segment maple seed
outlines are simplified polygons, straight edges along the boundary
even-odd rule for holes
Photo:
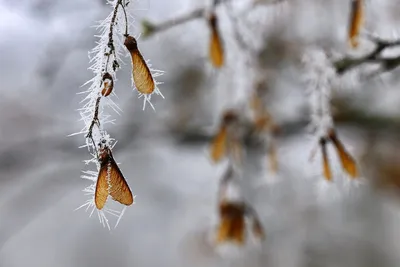
[[[219,131],[215,136],[211,143],[211,158],[215,164],[216,163],[222,160],[227,153],[228,139],[228,127],[239,120],[238,116],[233,110],[229,110],[224,113],[220,127]],[[232,148],[234,149],[235,154],[237,161],[240,157],[241,153],[241,149],[240,144],[233,144]]]
[[[224,64],[224,54],[222,42],[218,29],[217,22],[217,18],[215,14],[212,14],[209,19],[209,25],[211,32],[211,37],[209,47],[209,56],[211,61],[214,66],[214,67],[219,68]]]
[[[133,196],[131,191],[126,181],[119,168],[112,155],[111,149],[106,147],[100,150],[99,160],[100,162],[100,169],[96,185],[95,196],[95,202],[97,209],[101,210],[104,206],[106,202],[109,194],[113,200],[117,201],[122,204],[128,206],[133,203]]]
[[[245,204],[240,202],[238,203],[233,203],[223,202],[219,204],[220,223],[217,236],[217,244],[229,241],[238,243],[239,245],[243,245],[245,238]]]
[[[211,159],[216,163],[222,160],[222,159],[226,154],[227,131],[226,127],[222,126],[212,141],[211,146]]]
[[[346,150],[344,146],[337,136],[333,129],[331,129],[328,135],[330,139],[335,147],[339,156],[343,168],[352,178],[356,178],[358,175],[357,167],[355,161],[352,157]]]
[[[155,88],[155,84],[149,68],[146,63],[138,48],[137,42],[134,37],[128,35],[125,40],[124,44],[130,53],[132,62],[132,73],[135,86],[140,93],[145,94],[152,94]]]
[[[364,13],[363,8],[363,0],[352,0],[351,7],[351,12],[349,30],[348,36],[350,44],[352,48],[356,48],[359,44],[358,39],[363,23],[363,17]]]
[[[327,142],[325,138],[321,138],[319,143],[320,143],[322,155],[323,162],[323,166],[324,176],[327,181],[331,181],[332,179],[332,177],[329,162],[327,152],[327,147],[326,149]]]
[[[107,72],[103,75],[102,82],[103,80],[103,88],[101,94],[106,97],[107,96],[111,94],[113,90],[114,84],[112,76]]]

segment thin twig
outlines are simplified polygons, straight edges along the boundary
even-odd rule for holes
[[[121,5],[122,9],[124,13],[125,23],[125,31],[124,35],[125,37],[128,36],[128,21],[127,14],[125,9],[126,5],[127,5],[125,0],[123,0],[124,4],[122,4],[120,0],[119,5]]]
[[[350,70],[356,67],[366,63],[375,63],[382,64],[383,70],[386,71],[392,70],[400,65],[400,56],[392,57],[382,57],[382,54],[385,49],[394,47],[400,45],[400,40],[393,41],[389,41],[378,38],[377,37],[369,36],[370,38],[376,45],[375,49],[368,54],[359,58],[346,57],[337,61],[333,63],[336,69],[337,73],[341,75]]]
[[[125,35],[129,34],[128,33],[128,23],[127,16],[125,8],[126,5],[125,0],[118,0],[115,6],[110,24],[109,30],[107,47],[110,49],[107,53],[107,48],[105,48],[104,54],[107,58],[105,67],[102,71],[107,74],[109,62],[112,54],[113,56],[113,70],[115,71],[119,66],[115,52],[115,47],[113,37],[114,30],[114,26],[116,21],[118,10],[118,8],[120,5],[124,13],[125,19]],[[96,124],[100,130],[99,110],[100,106],[101,96],[98,96],[96,100],[95,109],[94,108],[93,118],[88,129],[88,134],[87,132],[86,138],[90,138],[91,140],[97,156],[98,156],[97,148],[97,144],[95,142],[93,138],[93,128]]]
[[[142,22],[144,28],[144,34],[143,32],[144,37],[149,37],[149,36],[157,33],[185,23],[189,21],[201,18],[206,14],[209,9],[209,7],[201,7],[203,8],[198,8],[180,16],[165,21],[158,24],[153,24],[146,20]],[[233,0],[213,0],[212,6],[215,8],[219,5]]]

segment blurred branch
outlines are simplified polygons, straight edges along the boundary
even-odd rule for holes
[[[340,105],[339,112],[333,116],[336,126],[345,126],[356,127],[356,128],[369,133],[391,133],[396,135],[400,130],[400,117],[392,117],[373,114],[367,114],[364,110],[360,110],[351,106],[346,103],[341,103]],[[297,134],[301,134],[309,124],[309,120],[305,119],[298,119],[300,120],[287,121],[278,125],[279,129],[277,136],[279,138],[287,138]],[[182,131],[181,133],[177,133],[179,141],[183,143],[199,143],[210,142],[214,138],[212,134],[202,132],[198,129],[192,129],[194,130]],[[260,146],[256,144],[252,134],[253,133],[252,124],[246,123],[247,134],[246,143],[250,146]],[[306,113],[303,118],[307,118]]]
[[[400,40],[393,41],[389,41],[378,38],[379,37],[369,36],[372,42],[374,42],[376,46],[374,50],[368,54],[362,57],[358,58],[346,57],[335,62],[334,61],[334,65],[336,69],[338,74],[343,74],[348,71],[356,67],[366,63],[377,63],[382,65],[383,71],[388,71],[392,70],[396,68],[400,65],[400,56],[392,57],[382,57],[382,53],[383,53],[385,49],[400,45]]]
[[[203,17],[206,11],[206,8],[199,8],[169,20],[167,20],[158,24],[155,24],[147,20],[142,20],[142,24],[143,38],[147,38],[157,33],[185,23],[189,21],[197,19]]]
[[[203,8],[198,8],[187,13],[165,21],[157,24],[153,23],[148,20],[144,19],[142,22],[142,34],[143,38],[147,38],[159,32],[166,30],[193,20],[198,19],[204,17],[209,7],[201,7]],[[233,0],[213,0],[213,8],[221,4],[227,3]],[[269,4],[273,4],[280,3],[286,0],[273,0],[267,3]],[[254,1],[253,5],[260,4],[259,1]]]

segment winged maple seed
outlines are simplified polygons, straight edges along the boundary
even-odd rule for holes
[[[326,148],[327,142],[327,140],[326,139],[322,137],[319,142],[321,148],[323,163],[323,172],[324,176],[327,181],[332,181],[332,176],[329,163],[327,152],[327,146]]]
[[[100,168],[96,184],[95,195],[95,202],[97,209],[101,210],[104,206],[106,202],[109,195],[111,196],[113,200],[117,201],[122,204],[128,206],[133,204],[134,199],[131,191],[125,179],[113,157],[112,153],[110,148],[106,147],[100,150],[99,154]]]
[[[363,3],[364,5],[363,0],[352,0],[351,7],[350,23],[348,36],[351,47],[356,48],[359,44],[358,40],[361,29],[363,25],[364,16]]]
[[[209,26],[211,31],[211,35],[209,47],[209,54],[210,60],[214,67],[219,68],[223,66],[224,62],[224,51],[221,38],[220,35],[217,24],[218,22],[216,15],[213,12],[210,16],[209,21]]]
[[[103,76],[102,78],[103,88],[101,92],[102,95],[106,97],[107,96],[111,94],[113,90],[114,86],[113,78],[112,77],[110,73],[106,72]]]
[[[239,243],[237,244],[243,245],[245,240],[245,203],[230,203],[225,201],[220,203],[219,210],[220,220],[220,224],[218,229],[217,242],[218,244],[229,241]]]
[[[245,217],[251,217],[252,221],[252,231],[255,237],[259,239],[264,239],[265,237],[264,231],[256,213],[246,203],[242,202],[234,202],[222,201],[219,206],[220,223],[218,228],[217,239],[217,245],[226,242],[232,242],[241,245],[245,244],[246,237],[245,233],[246,227]]]
[[[150,70],[145,61],[142,55],[139,50],[136,39],[133,37],[128,35],[125,39],[124,44],[128,51],[130,52],[132,64],[132,71],[133,79],[135,86],[140,93],[145,94],[152,94],[155,88],[155,83]]]
[[[331,142],[332,142],[336,149],[342,165],[343,169],[353,178],[357,178],[358,174],[357,166],[355,161],[351,155],[347,152],[344,146],[337,136],[334,130],[332,129],[328,132],[328,136]]]
[[[236,112],[232,111],[233,110],[229,110],[224,113],[219,130],[212,141],[210,149],[211,151],[211,158],[214,163],[220,162],[224,157],[231,153],[236,160],[240,160],[242,147],[240,142],[235,138],[233,136],[232,132],[234,132],[238,125],[237,125],[239,121],[239,117]]]
[[[236,243],[239,245],[244,245],[246,238],[246,217],[250,217],[253,221],[252,230],[254,236],[260,239],[264,238],[264,233],[263,228],[254,209],[249,206],[243,199],[239,191],[229,191],[228,187],[232,185],[235,173],[234,165],[230,164],[227,169],[220,182],[218,194],[219,200],[219,214],[220,222],[217,229],[216,241],[217,245],[226,242],[231,242]]]

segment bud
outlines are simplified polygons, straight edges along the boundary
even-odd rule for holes
[[[103,85],[103,90],[102,88],[101,94],[106,97],[107,96],[111,94],[113,90],[114,84],[112,76],[107,72],[103,75],[102,81]]]
[[[95,204],[97,209],[101,210],[104,206],[106,202],[109,194],[113,200],[117,201],[122,204],[128,206],[132,204],[134,199],[131,191],[126,181],[119,168],[112,155],[111,149],[107,147],[100,149],[99,158],[100,165],[100,169],[97,180],[96,184],[95,195]]]
[[[209,26],[211,31],[211,35],[209,47],[209,55],[211,62],[214,66],[214,67],[219,68],[224,64],[224,53],[222,43],[218,29],[217,22],[218,22],[217,18],[215,14],[211,14],[210,18],[209,19]]]
[[[341,162],[343,168],[352,178],[356,178],[358,175],[357,167],[355,161],[352,157],[346,150],[344,146],[338,138],[334,130],[332,128],[328,134],[329,139],[331,140],[336,149]]]
[[[352,48],[356,48],[358,45],[358,39],[363,23],[364,10],[363,9],[363,0],[352,0],[351,7],[350,21],[349,30],[348,36],[350,44]]]
[[[133,79],[135,86],[140,93],[145,94],[152,94],[155,88],[155,84],[151,73],[149,68],[146,63],[138,48],[136,39],[133,37],[128,35],[125,40],[124,44],[130,53],[132,62],[132,71]]]

